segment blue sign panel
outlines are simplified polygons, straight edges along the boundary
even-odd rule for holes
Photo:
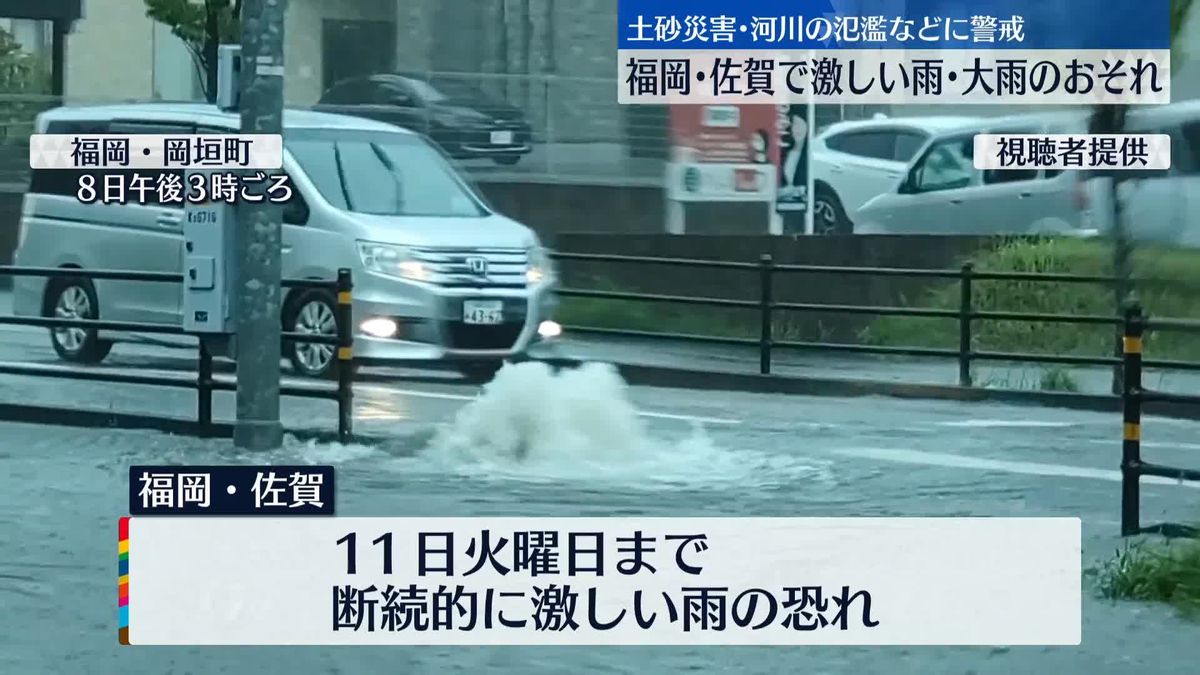
[[[1109,1],[1082,0],[842,0],[618,0],[619,49],[737,50],[860,49],[1164,50],[1170,47],[1170,0]]]

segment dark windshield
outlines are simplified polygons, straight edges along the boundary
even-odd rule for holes
[[[337,208],[358,213],[395,216],[480,217],[488,214],[482,201],[458,175],[441,153],[416,135],[382,132],[289,130],[285,141],[288,150],[321,193],[324,198]]]
[[[490,98],[478,88],[466,82],[450,78],[439,78],[434,80],[414,79],[407,80],[419,98],[427,102],[435,103],[454,102],[463,102],[482,103],[489,102]]]

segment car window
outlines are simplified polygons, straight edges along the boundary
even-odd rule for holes
[[[481,217],[488,215],[484,204],[455,172],[452,166],[439,151],[417,136],[397,133],[296,130],[290,132],[285,139],[286,147],[326,200],[339,209],[359,213],[390,216]]]
[[[298,189],[296,189],[295,184],[290,175],[285,174],[288,179],[288,183],[292,188],[292,195],[289,201],[284,204],[282,211],[282,220],[284,224],[299,225],[306,225],[309,219],[310,211],[308,204]]]
[[[911,161],[928,139],[927,135],[917,131],[886,129],[888,130],[848,131],[835,134],[826,139],[826,146],[836,151],[862,157],[907,163]]]
[[[982,182],[986,185],[1028,181],[1037,179],[1041,170],[1036,166],[1029,167],[1014,167],[1003,169],[989,169],[984,171],[982,175]],[[1043,129],[1032,127],[1012,127],[989,130],[983,133],[998,135],[1033,135],[1046,133]]]
[[[109,133],[127,135],[189,135],[195,133],[195,126],[190,124],[184,124],[168,122],[114,120],[109,126]]]
[[[907,163],[913,159],[927,141],[928,137],[926,134],[914,131],[901,131],[896,133],[895,145],[893,159],[900,162]]]
[[[896,131],[849,131],[833,135],[826,140],[826,145],[833,150],[857,156],[877,159],[890,160],[894,159],[896,140]]]
[[[409,79],[408,83],[413,89],[416,96],[425,102],[460,103],[494,103],[493,99],[472,83],[452,76],[438,76],[427,80],[418,78]]]
[[[372,101],[379,104],[388,104],[392,105],[401,104],[411,104],[414,97],[411,88],[400,82],[396,81],[379,81],[371,83],[373,87],[372,94]]]
[[[913,190],[917,192],[930,192],[962,188],[969,186],[976,172],[973,163],[973,136],[961,136],[936,142],[926,153],[914,168],[912,183]]]
[[[157,135],[187,137],[194,135],[197,131],[195,125],[180,123],[134,120],[115,120],[109,124],[109,133],[128,135]],[[159,176],[170,174],[176,176],[180,185],[184,185],[186,172],[181,170],[127,170],[118,172],[125,174],[126,185],[132,185],[135,174],[144,176],[154,188],[146,193],[146,198],[137,202],[146,205],[165,206],[173,208],[182,208],[181,203],[164,203],[159,200],[157,186]],[[113,170],[105,173],[118,173]]]
[[[29,193],[34,194],[77,197],[80,176],[96,172],[73,169],[38,169],[30,171],[30,180]],[[77,134],[81,135],[109,133],[109,123],[105,121],[53,121],[48,124],[44,133],[53,135],[64,134]]]
[[[366,83],[361,80],[355,80],[336,84],[322,97],[322,102],[333,104],[349,104],[362,103],[365,98]]]
[[[431,103],[445,102],[451,98],[442,88],[433,83],[417,79],[414,79],[410,81],[414,94],[424,101]]]
[[[1180,133],[1172,138],[1172,168],[1178,167],[1180,174],[1193,175],[1200,173],[1200,121],[1184,123],[1180,129]]]
[[[345,103],[345,94],[347,87],[345,84],[336,84],[327,90],[321,97],[320,102],[324,103],[337,104]]]

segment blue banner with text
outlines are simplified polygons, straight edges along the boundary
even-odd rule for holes
[[[619,49],[727,50],[868,49],[1159,50],[1170,48],[1170,0],[1109,1],[1101,0],[904,0],[618,0]]]

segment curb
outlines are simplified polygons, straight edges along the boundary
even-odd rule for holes
[[[905,399],[1008,403],[1100,412],[1119,413],[1123,407],[1121,397],[1109,395],[975,388],[953,385],[919,384],[866,380],[703,371],[629,363],[615,363],[618,372],[631,385],[732,392],[830,397],[853,397],[882,396]],[[1200,420],[1200,406],[1154,402],[1146,404],[1143,409],[1146,414],[1188,420]],[[550,365],[561,368],[576,368],[590,361],[568,358],[543,360]]]

